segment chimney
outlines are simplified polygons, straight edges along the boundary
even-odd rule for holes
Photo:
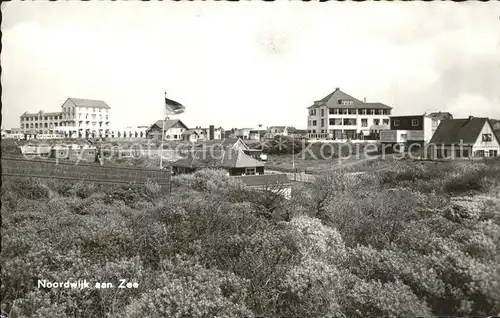
[[[474,117],[475,116],[469,116],[469,120],[472,120]]]
[[[336,92],[337,91],[341,89],[338,87],[335,88]]]
[[[363,102],[366,103],[366,97],[364,97]]]

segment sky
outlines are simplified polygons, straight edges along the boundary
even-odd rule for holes
[[[214,125],[226,128],[250,128],[259,126],[288,125],[306,129],[307,107],[338,88],[357,98],[392,105],[394,115],[410,115],[436,111],[450,111],[455,117],[480,116],[500,119],[500,7],[498,3],[409,2],[389,3],[330,2],[322,3],[277,1],[273,2],[73,2],[34,2],[2,2],[2,128],[19,127],[19,117],[23,112],[58,111],[68,97],[105,100],[111,107],[111,126],[116,127],[148,125],[161,118],[165,89],[169,98],[186,105],[186,112],[178,117],[189,127]]]

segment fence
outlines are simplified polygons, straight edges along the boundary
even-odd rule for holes
[[[15,158],[1,158],[2,168],[2,178],[6,177],[37,178],[46,178],[89,182],[98,183],[110,183],[121,184],[136,183],[141,184],[145,183],[149,180],[163,187],[169,185],[171,175],[170,171],[154,169],[144,169],[127,167],[105,166],[83,164],[61,163],[57,163],[53,161],[34,160]]]

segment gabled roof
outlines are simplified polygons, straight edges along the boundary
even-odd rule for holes
[[[191,130],[187,130],[182,133],[182,135],[187,136],[185,135],[190,135],[195,134],[199,136],[199,134],[196,130],[192,129]]]
[[[177,124],[178,123],[180,123],[186,129],[188,129],[188,127],[181,121],[177,119],[173,119],[175,120],[165,120],[165,127],[164,127],[166,130],[171,128]],[[163,128],[163,121],[161,120],[159,120],[149,127],[150,130],[153,126],[156,126],[161,129]]]
[[[225,138],[220,145],[224,148],[230,148],[234,147],[236,143],[241,143],[245,149],[249,149],[249,146],[240,138]]]
[[[457,145],[461,143],[465,145],[471,145],[475,144],[485,124],[491,124],[487,118],[480,118],[472,117],[465,119],[459,119],[445,120],[440,123],[430,142],[437,145]]]
[[[334,92],[331,93],[315,103],[320,104],[337,104],[338,106],[338,100],[353,100],[354,104],[355,103],[357,102],[362,103],[361,101],[357,99],[352,96],[347,94],[344,92],[339,89],[341,88],[336,88]]]
[[[391,109],[393,108],[382,103],[376,102],[368,102],[368,103],[361,101],[346,93],[340,90],[340,88],[336,88],[335,91],[326,96],[322,99],[318,101],[315,101],[313,105],[309,106],[308,109],[317,108],[323,106],[330,108],[351,109],[369,108],[386,109]],[[354,104],[348,105],[339,104],[338,100],[352,100]]]
[[[38,111],[40,112],[34,113],[30,113],[26,112],[21,115],[20,117],[26,117],[42,115],[43,116],[57,116],[62,115],[62,112],[45,112],[42,110]]]
[[[242,176],[238,176],[232,177],[241,181],[245,185],[251,187],[266,186],[270,186],[282,184],[290,184],[293,182],[288,179],[287,174],[272,174],[268,175],[260,175]]]
[[[101,100],[88,99],[74,98],[71,97],[67,99],[70,100],[76,106],[83,107],[102,108],[106,109],[110,109],[110,106],[105,102]]]
[[[224,150],[204,149],[202,150],[197,150],[188,152],[187,156],[174,162],[172,166],[178,167],[199,168],[234,168],[257,167],[263,167],[264,163],[250,157],[240,150]]]

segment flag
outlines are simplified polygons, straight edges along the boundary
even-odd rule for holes
[[[167,98],[166,95],[166,91],[165,93],[165,106],[166,114],[169,115],[173,115],[183,113],[185,110],[185,106],[178,102]]]

